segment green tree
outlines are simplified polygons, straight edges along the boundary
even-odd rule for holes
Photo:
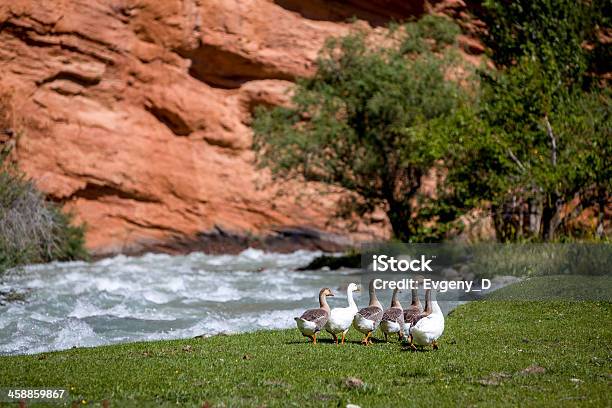
[[[455,81],[446,79],[458,62],[451,46],[459,30],[452,22],[444,18],[429,16],[395,31],[391,46],[384,48],[369,47],[363,34],[355,34],[328,42],[317,61],[318,70],[313,77],[298,82],[291,106],[257,110],[254,122],[255,138],[254,147],[259,153],[259,163],[272,169],[274,175],[285,178],[300,176],[309,181],[318,181],[341,187],[355,194],[356,200],[344,203],[344,213],[366,214],[381,206],[385,208],[396,238],[407,241],[415,238],[423,221],[414,205],[418,197],[423,177],[440,157],[444,146],[440,123],[449,117],[464,99],[463,92]]]
[[[507,67],[515,65],[520,57],[527,55],[542,62],[549,72],[556,72],[571,81],[581,77],[584,71],[597,61],[599,49],[592,47],[584,47],[585,43],[599,44],[597,37],[602,27],[609,24],[611,4],[608,0],[520,0],[513,1],[499,0],[484,0],[481,8],[476,8],[478,16],[487,24],[487,31],[481,38],[489,50],[489,55],[498,67]]]
[[[464,210],[487,202],[491,204],[498,236],[502,240],[526,238],[549,240],[559,237],[559,227],[566,227],[580,209],[596,205],[599,210],[600,222],[598,228],[600,235],[603,228],[603,214],[610,192],[611,145],[610,92],[592,77],[601,67],[594,67],[593,51],[599,46],[590,46],[605,22],[602,5],[597,2],[554,0],[523,0],[512,2],[490,0],[485,2],[485,19],[490,29],[484,39],[490,48],[490,55],[498,69],[482,71],[480,105],[466,115],[468,124],[451,131],[462,141],[450,152],[448,184],[445,191],[454,191],[453,202]],[[575,200],[579,201],[575,211],[568,212],[569,204]]]

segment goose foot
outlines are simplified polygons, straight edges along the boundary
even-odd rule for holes
[[[416,347],[413,343],[413,336],[411,335],[410,334],[408,338],[409,344],[409,346],[411,350],[416,351],[417,349]]]
[[[368,332],[366,336],[362,341],[361,343],[367,346],[368,344],[372,344],[372,340],[371,342],[370,337],[372,334],[371,330],[370,332]]]

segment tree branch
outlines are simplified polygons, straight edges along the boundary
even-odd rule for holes
[[[521,162],[514,154],[510,148],[507,149],[507,150],[510,157],[518,166],[521,170],[523,172],[527,171],[526,170],[524,166]]]
[[[526,172],[526,169],[522,163],[514,154],[512,150],[508,147],[507,150],[509,157],[516,163],[519,168],[523,173]],[[493,137],[497,142],[499,144],[503,146],[503,144],[496,135],[493,135]]]
[[[548,115],[544,115],[544,120],[549,138],[550,136],[552,147],[551,156],[551,160],[554,167],[557,163],[557,147],[556,138],[553,131],[552,127],[547,116]]]

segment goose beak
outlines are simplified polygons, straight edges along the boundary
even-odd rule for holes
[[[335,296],[333,292],[330,291],[328,295],[329,296],[334,297]]]

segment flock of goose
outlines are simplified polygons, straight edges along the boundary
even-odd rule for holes
[[[380,327],[386,342],[390,334],[397,334],[399,341],[407,340],[412,350],[418,346],[432,346],[434,350],[438,349],[437,341],[444,331],[444,316],[436,300],[431,300],[431,289],[426,290],[425,297],[425,308],[421,310],[421,303],[416,289],[412,289],[412,302],[408,308],[403,308],[399,300],[398,296],[401,291],[394,289],[390,308],[384,310],[377,297],[373,281],[369,283],[369,305],[359,310],[353,298],[353,292],[360,291],[360,286],[354,283],[349,284],[347,290],[348,307],[330,309],[326,298],[334,295],[330,288],[322,288],[319,293],[319,308],[306,310],[300,317],[294,317],[298,328],[303,336],[310,338],[313,344],[317,344],[317,336],[323,328],[332,335],[336,344],[338,344],[338,337],[341,333],[341,344],[345,343],[345,337],[351,325],[365,336],[361,343],[365,345],[372,344],[372,334]]]

